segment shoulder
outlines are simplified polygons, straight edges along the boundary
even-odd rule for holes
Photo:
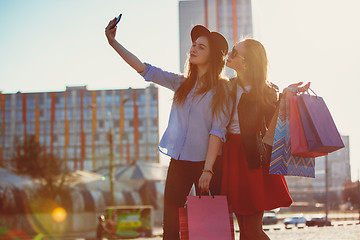
[[[271,82],[267,82],[267,84],[265,86],[265,92],[264,90],[265,95],[270,101],[271,102],[277,102],[279,93],[279,87],[275,84]]]

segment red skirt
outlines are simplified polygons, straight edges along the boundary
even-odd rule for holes
[[[223,150],[223,168],[221,194],[227,195],[229,204],[230,204],[234,213],[242,215],[249,215],[259,211],[269,210],[281,207],[289,207],[293,202],[289,192],[285,178],[281,175],[275,175],[269,174],[269,168],[267,167],[256,169],[249,169],[242,142],[241,134],[228,134],[227,141],[224,145]]]

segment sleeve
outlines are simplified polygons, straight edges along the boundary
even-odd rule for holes
[[[230,121],[231,115],[231,111],[233,107],[233,101],[231,101],[230,97],[228,97],[228,101],[224,101],[225,104],[226,102],[228,106],[225,106],[224,111],[220,111],[220,115],[219,113],[217,117],[216,114],[213,114],[212,124],[212,128],[210,132],[210,134],[214,135],[220,138],[222,142],[225,142],[226,141],[226,137],[227,127]]]
[[[150,81],[154,83],[158,84],[169,89],[173,91],[176,91],[177,89],[181,84],[184,80],[184,76],[182,75],[164,71],[162,69],[152,66],[151,64],[145,63],[146,64],[146,68],[143,72],[139,72],[140,75],[143,76],[146,81]]]

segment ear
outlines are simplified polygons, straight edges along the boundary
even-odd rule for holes
[[[248,67],[249,66],[245,63],[242,65],[244,72],[247,71]]]

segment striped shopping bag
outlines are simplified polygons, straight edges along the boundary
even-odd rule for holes
[[[290,100],[284,97],[280,99],[280,108],[277,120],[273,144],[272,152],[271,156],[269,173],[272,174],[294,176],[308,177],[315,178],[315,162],[314,158],[298,156],[291,155],[290,126]]]

